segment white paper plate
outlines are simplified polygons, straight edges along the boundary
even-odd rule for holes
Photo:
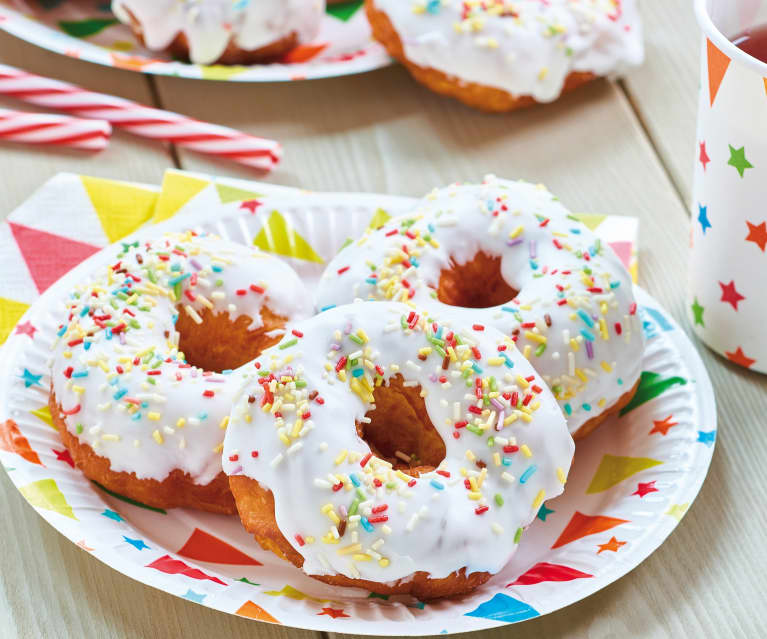
[[[49,345],[56,325],[48,311],[88,266],[87,260],[46,291],[22,319],[39,328],[33,341],[23,334],[11,336],[0,354],[0,414],[11,416],[0,436],[0,459],[14,484],[48,522],[68,538],[116,570],[153,587],[218,610],[307,629],[386,635],[421,635],[475,630],[520,621],[557,610],[601,589],[641,563],[675,528],[701,488],[712,456],[716,433],[716,412],[712,386],[698,354],[671,317],[644,290],[636,289],[647,340],[642,387],[626,415],[611,419],[578,446],[575,462],[564,495],[545,504],[509,566],[467,598],[423,604],[407,597],[382,598],[360,590],[330,587],[312,580],[291,565],[259,549],[236,518],[178,509],[164,513],[129,504],[100,490],[69,465],[56,432],[36,412],[47,403]],[[302,235],[326,261],[350,235],[360,235],[380,205],[400,212],[411,200],[378,196],[312,194],[269,196],[255,215],[235,204],[221,207],[221,216],[200,227],[240,242],[252,243],[271,211],[279,208],[285,227]],[[180,214],[148,232],[190,227],[216,214],[207,208],[207,216]],[[310,283],[322,272],[322,264],[287,258]]]
[[[270,82],[332,77],[365,72],[392,64],[383,47],[371,39],[370,28],[359,0],[349,2],[329,8],[322,22],[320,33],[315,41],[292,52],[293,62],[243,66],[199,65],[175,61],[165,53],[150,51],[138,43],[130,28],[118,22],[109,10],[109,0],[0,0],[0,28],[35,45],[72,57],[104,65],[146,73],[203,79],[245,82]]]

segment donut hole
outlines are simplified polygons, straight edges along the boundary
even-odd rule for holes
[[[199,314],[203,321],[199,324],[180,307],[175,329],[179,332],[179,350],[184,353],[186,362],[203,370],[219,372],[236,368],[254,359],[265,349],[279,342],[287,319],[272,312],[268,307],[264,306],[261,311],[262,325],[254,329],[249,328],[252,323],[252,318],[243,314],[233,321],[227,313],[215,313],[208,309],[203,309]]]
[[[376,407],[365,415],[371,422],[357,424],[358,435],[366,442],[375,456],[391,463],[394,468],[416,477],[437,467],[446,457],[446,445],[429,418],[423,398],[420,396],[421,386],[405,386],[403,376],[398,374],[392,377],[384,384],[375,388],[373,394]]]
[[[487,308],[501,305],[515,298],[518,292],[507,284],[501,273],[501,256],[490,256],[480,251],[470,260],[459,264],[451,257],[449,268],[442,270],[437,289],[437,299],[447,305],[471,308]]]

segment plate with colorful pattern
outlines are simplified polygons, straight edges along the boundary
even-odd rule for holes
[[[298,628],[378,635],[425,635],[479,630],[517,622],[553,612],[598,591],[633,569],[662,544],[691,506],[707,474],[716,439],[716,410],[711,382],[695,348],[668,312],[638,286],[636,292],[647,344],[639,389],[632,402],[577,446],[576,457],[564,494],[542,505],[535,521],[522,536],[519,550],[503,570],[469,596],[445,601],[421,602],[406,596],[383,597],[358,589],[332,587],[313,580],[294,567],[259,548],[236,518],[181,509],[165,511],[139,504],[89,481],[76,469],[52,425],[47,407],[48,361],[57,321],[50,311],[88,267],[87,260],[51,285],[51,269],[76,264],[131,227],[116,202],[130,202],[130,211],[142,210],[138,234],[196,228],[270,251],[286,259],[310,284],[318,278],[326,261],[353,235],[411,207],[412,199],[389,196],[304,193],[271,190],[240,181],[218,182],[170,171],[161,193],[144,187],[75,176],[58,176],[31,198],[0,229],[0,265],[26,263],[30,284],[44,293],[30,292],[26,313],[21,302],[0,361],[0,460],[14,485],[45,520],[82,549],[122,573],[158,589],[223,612]],[[73,215],[44,215],[52,198],[67,203]],[[21,299],[25,287],[20,279],[12,295]]]
[[[201,79],[242,82],[273,82],[332,77],[365,72],[389,65],[392,61],[381,45],[372,40],[362,0],[351,0],[330,5],[327,9],[316,41],[299,46],[275,63],[243,66],[237,65],[201,65],[175,60],[165,53],[148,50],[139,43],[128,26],[121,24],[111,12],[108,1],[88,0],[73,2],[62,0],[0,0],[0,29],[43,48],[71,57],[113,67],[146,73]]]

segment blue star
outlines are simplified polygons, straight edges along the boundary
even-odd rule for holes
[[[698,220],[701,225],[704,236],[707,228],[712,228],[712,226],[708,219],[707,214],[707,206],[699,205],[699,211]]]
[[[182,597],[194,602],[198,603],[202,603],[207,594],[197,593],[188,588],[186,593],[182,595]]]
[[[28,388],[34,385],[43,386],[39,383],[43,375],[36,375],[32,374],[29,370],[25,368],[22,376],[20,376],[24,381],[25,388]]]
[[[140,539],[132,539],[124,535],[123,537],[125,541],[133,546],[138,550],[149,549],[150,547],[146,545],[144,541]]]
[[[698,438],[696,441],[710,447],[714,444],[716,435],[716,429],[711,431],[698,431]]]
[[[123,517],[117,512],[107,508],[101,515],[111,519],[117,522],[124,521]]]
[[[548,515],[556,511],[549,509],[543,504],[542,504],[537,514],[538,519],[545,522]]]

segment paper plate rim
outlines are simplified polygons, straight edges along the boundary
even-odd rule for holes
[[[594,575],[602,584],[595,588],[590,580],[584,581],[580,588],[568,593],[567,603],[558,602],[550,608],[536,604],[539,617],[565,608],[610,585],[638,566],[663,544],[692,506],[708,474],[716,442],[709,446],[697,447],[695,460],[689,464],[698,470],[694,475],[687,475],[689,481],[681,482],[670,496],[670,502],[682,493],[688,506],[680,517],[666,518],[660,513],[634,542],[629,561],[613,560],[602,572]],[[700,356],[689,337],[666,311],[666,318],[682,338],[674,340],[674,348],[688,367],[696,384],[695,398],[699,409],[714,418],[709,426],[715,429],[717,425],[716,401],[711,380]],[[88,269],[92,260],[97,260],[106,247],[69,271],[46,290],[19,319],[20,324],[44,310],[52,299],[61,296],[62,289],[82,271]],[[161,585],[151,582],[142,565],[120,562],[116,567],[105,553],[95,548],[90,554],[114,570],[146,585],[183,599],[183,595],[164,589]],[[312,625],[305,619],[298,620],[301,625],[285,623],[279,625],[312,630],[375,635],[382,631],[374,622],[369,629],[356,627],[348,632],[338,626],[331,627],[319,617]],[[21,340],[8,340],[0,349],[0,379],[10,379],[15,360],[23,348]],[[172,218],[156,225],[143,227],[120,241],[130,241],[145,234],[195,226],[180,218]],[[390,623],[385,631],[394,636],[426,636],[433,633],[433,619],[419,621],[429,632],[414,634],[413,624],[420,624],[417,618],[409,621],[401,631]],[[66,528],[47,510],[33,509],[56,530],[78,546],[76,535]],[[454,631],[448,629],[447,633],[469,632],[518,623],[475,617],[476,628],[460,628]],[[664,309],[648,292],[635,284],[638,301],[641,305]],[[321,197],[332,201],[358,197],[363,194],[341,193],[316,193]],[[222,607],[223,601],[215,599],[210,603],[206,602],[198,604],[229,614],[237,614]],[[5,472],[17,490],[25,479],[17,468],[13,473]],[[270,196],[270,200],[303,199],[313,194],[285,194]],[[11,386],[3,384],[0,388],[0,407],[7,405]],[[218,220],[242,215],[236,211],[222,215]],[[651,532],[654,537],[649,544],[646,540]],[[397,196],[379,196],[388,198]]]
[[[228,77],[206,77],[202,74],[204,69],[223,65],[201,65],[176,61],[160,61],[137,68],[127,65],[123,66],[115,64],[110,55],[110,50],[66,34],[40,23],[14,8],[4,3],[8,0],[0,0],[0,30],[31,44],[69,58],[103,66],[145,74],[174,77],[212,82],[232,82],[245,83],[292,82],[325,79],[365,73],[390,66],[395,62],[380,44],[374,41],[370,42],[364,56],[332,62],[306,62],[287,65],[279,63],[256,65],[232,65],[249,69],[242,73]],[[81,46],[84,42],[88,45],[74,54],[68,46],[77,44]],[[258,70],[264,75],[252,76],[248,73],[253,70]]]

